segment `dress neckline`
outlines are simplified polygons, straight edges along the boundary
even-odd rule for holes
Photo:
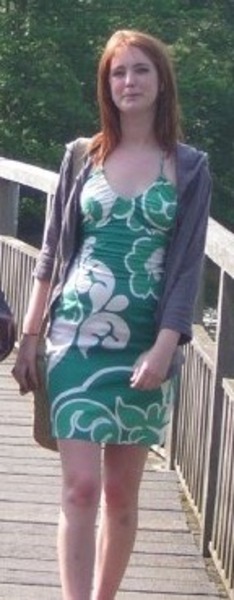
[[[102,165],[97,169],[101,171],[104,180],[110,191],[117,197],[130,202],[149,193],[150,190],[154,187],[161,183],[165,185],[169,185],[175,192],[177,191],[176,186],[173,182],[168,179],[163,173],[163,162],[165,161],[162,161],[160,167],[160,172],[158,176],[141,192],[139,194],[129,197],[128,197],[117,192],[117,190],[114,190],[110,184],[107,178],[104,167]]]

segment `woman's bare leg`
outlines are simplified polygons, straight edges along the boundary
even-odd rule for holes
[[[93,600],[113,600],[118,589],[126,568],[134,544],[138,518],[138,491],[148,450],[145,446],[129,446],[107,445],[104,454],[103,488],[100,523],[97,540]]]
[[[95,553],[95,522],[100,495],[100,457],[101,451],[99,445],[87,442],[67,440],[60,440],[58,444],[61,458],[62,472],[62,496],[58,534],[58,551],[63,600],[90,600]]]

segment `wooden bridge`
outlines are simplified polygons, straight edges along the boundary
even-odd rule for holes
[[[206,264],[197,309],[194,340],[186,350],[186,360],[181,380],[180,393],[174,411],[166,452],[166,461],[158,456],[154,448],[150,453],[141,488],[139,532],[131,561],[116,600],[216,600],[220,598],[234,598],[234,378],[234,236],[210,218],[206,249]],[[56,528],[59,500],[59,461],[56,454],[37,447],[32,438],[32,404],[30,396],[22,398],[10,373],[14,357],[10,356],[0,367],[0,600],[61,600],[56,553]],[[58,175],[30,166],[0,158],[0,264],[1,284],[16,316],[19,336],[30,291],[32,272],[38,251],[16,238],[19,189],[20,183],[42,190],[51,198]],[[217,324],[212,340],[204,328],[202,317],[211,285],[214,289],[214,306],[217,310]]]

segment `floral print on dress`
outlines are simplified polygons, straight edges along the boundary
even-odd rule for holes
[[[62,432],[64,437],[71,439],[89,434],[91,441],[96,442],[100,441],[100,434],[103,442],[122,442],[126,444],[136,443],[140,444],[149,443],[159,443],[161,436],[161,432],[165,430],[168,423],[175,384],[171,386],[169,382],[164,383],[159,393],[157,404],[152,403],[147,406],[135,406],[133,402],[125,402],[120,395],[110,399],[109,404],[115,407],[114,412],[106,405],[97,400],[96,391],[99,379],[103,382],[106,375],[108,384],[109,369],[102,369],[92,376],[79,388],[75,388],[58,397],[52,408],[51,414],[55,424],[55,431]],[[119,368],[120,377],[123,369]]]
[[[159,298],[159,289],[156,293],[156,283],[160,283],[163,272],[164,254],[164,250],[159,243],[159,247],[152,251],[152,245],[148,238],[141,238],[136,240],[130,253],[126,256],[125,263],[131,275],[130,280],[130,287],[132,294],[145,299],[150,295],[156,298]]]

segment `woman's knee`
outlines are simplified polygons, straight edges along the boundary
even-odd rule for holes
[[[100,463],[101,451],[99,446],[91,443],[83,442],[76,440],[59,440],[59,446],[62,469],[62,503],[64,508],[72,510],[88,508],[96,508],[98,504],[100,495],[100,481],[101,477],[100,470]]]
[[[126,481],[122,481],[114,478],[105,483],[103,493],[104,491],[104,500],[107,511],[116,511],[127,512],[131,510],[136,507],[137,503],[137,498],[138,494],[131,491],[128,486]]]
[[[100,484],[98,480],[91,475],[86,475],[86,474],[78,476],[74,474],[65,478],[63,482],[63,503],[68,507],[72,507],[77,509],[92,508],[97,507],[99,501],[100,493]]]

